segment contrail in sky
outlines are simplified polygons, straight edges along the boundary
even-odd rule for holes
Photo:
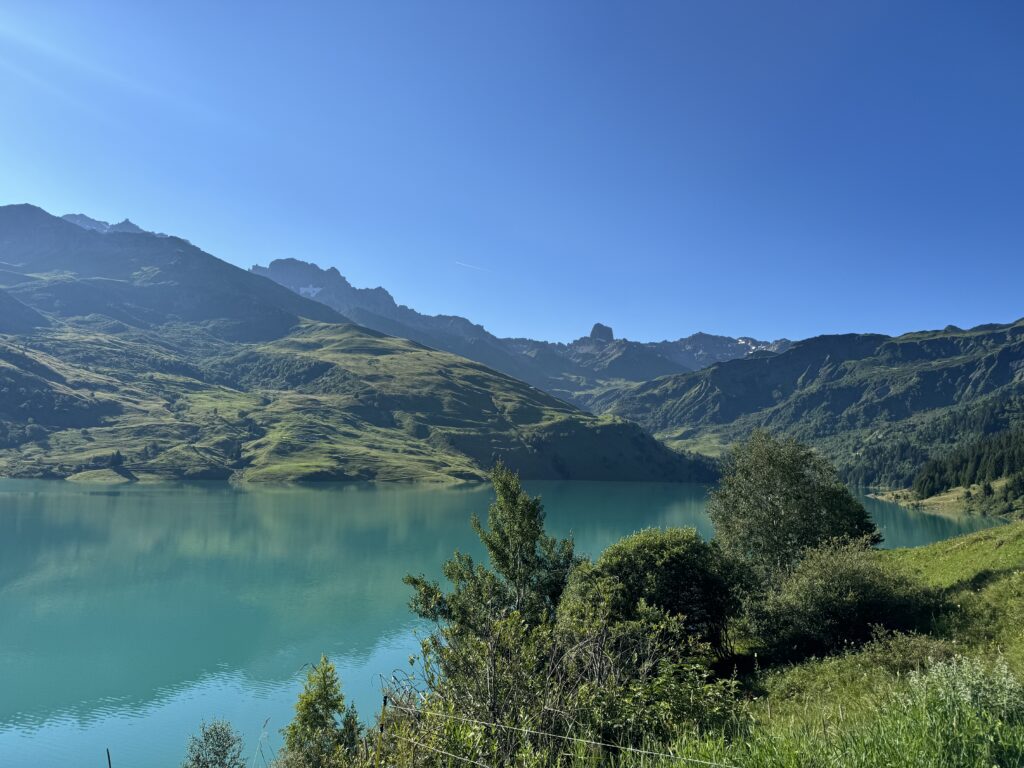
[[[454,263],[459,266],[470,269],[483,272],[490,272],[491,270],[479,266],[466,263],[456,260]]]

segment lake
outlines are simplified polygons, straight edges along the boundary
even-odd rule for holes
[[[491,496],[488,486],[343,486],[237,489],[222,485],[89,487],[57,481],[0,480],[0,764],[14,766],[105,766],[109,746],[115,768],[152,768],[179,765],[187,738],[204,718],[227,717],[245,735],[249,759],[265,733],[265,750],[279,744],[278,730],[287,723],[304,675],[302,667],[326,653],[337,663],[346,694],[370,720],[379,704],[380,678],[407,666],[423,627],[405,608],[410,591],[400,581],[407,572],[438,575],[440,565],[456,548],[479,556],[481,548],[467,522],[473,510],[484,516]],[[544,498],[550,532],[575,535],[578,550],[591,556],[625,534],[650,526],[694,526],[706,537],[713,532],[704,512],[706,488],[669,483],[526,483]],[[986,519],[934,517],[871,499],[863,500],[891,546],[916,546],[993,525]]]

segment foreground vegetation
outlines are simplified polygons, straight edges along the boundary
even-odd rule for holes
[[[545,534],[543,506],[522,491],[517,475],[500,466],[492,473],[497,497],[485,521],[471,521],[489,554],[486,566],[458,553],[442,568],[448,587],[411,574],[412,609],[436,625],[406,678],[392,681],[379,722],[365,731],[345,705],[337,675],[326,658],[312,670],[277,759],[280,766],[303,768],[355,765],[430,766],[728,765],[746,768],[848,766],[986,768],[1021,765],[1024,755],[1024,522],[917,549],[879,551],[877,530],[828,464],[804,446],[757,433],[729,457],[727,474],[710,507],[719,537],[705,543],[691,530],[646,530],[625,538],[591,562],[577,556],[571,540],[556,540]],[[189,758],[187,768],[235,767],[238,762],[198,762]],[[208,725],[190,749],[202,747]]]

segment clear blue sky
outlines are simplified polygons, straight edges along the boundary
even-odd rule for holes
[[[289,255],[338,268],[358,286],[385,285],[399,301],[426,312],[465,314],[498,333],[567,341],[601,320],[631,339],[673,338],[695,331],[791,338],[848,330],[890,332],[1014,319],[1024,314],[1024,4],[1016,0],[798,2],[506,2],[426,0],[406,3],[30,2],[8,1],[0,8],[0,202],[33,202],[55,213],[80,212],[180,235],[242,267]]]

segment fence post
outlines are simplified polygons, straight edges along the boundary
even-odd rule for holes
[[[376,763],[376,768],[380,768],[382,742],[384,727],[384,720],[388,699],[387,694],[384,694],[382,708],[380,717],[375,761]]]

